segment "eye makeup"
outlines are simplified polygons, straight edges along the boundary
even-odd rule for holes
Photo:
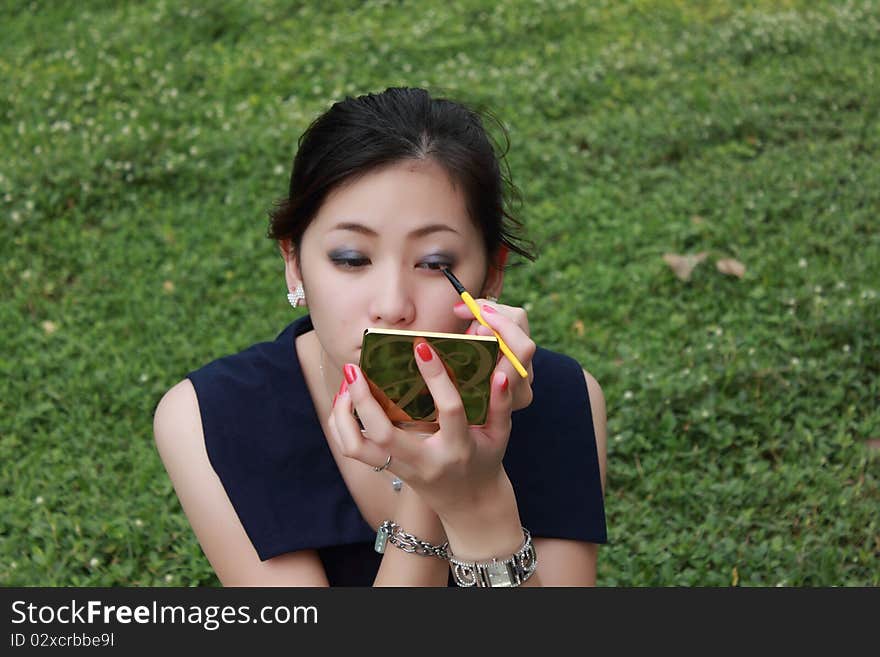
[[[341,267],[350,269],[362,267],[370,263],[370,260],[359,251],[348,249],[335,249],[328,254],[328,258],[333,264]],[[418,261],[417,266],[425,266],[424,268],[433,271],[440,271],[442,268],[455,266],[457,260],[455,256],[447,252],[435,252],[426,255]]]

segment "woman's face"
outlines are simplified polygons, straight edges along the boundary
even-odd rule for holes
[[[302,279],[312,323],[328,357],[338,366],[347,362],[357,363],[364,328],[371,327],[463,333],[469,323],[454,316],[452,306],[461,299],[439,268],[447,265],[474,296],[498,295],[502,276],[489,268],[482,236],[467,214],[464,195],[454,187],[446,172],[434,160],[406,160],[363,176],[332,191],[302,237],[299,264],[287,255],[287,279],[291,290]]]

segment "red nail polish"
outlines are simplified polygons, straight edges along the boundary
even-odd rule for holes
[[[424,362],[428,362],[432,360],[433,356],[432,352],[430,348],[427,343],[421,342],[416,346],[416,350],[419,356]]]
[[[357,378],[357,371],[355,367],[349,363],[344,366],[344,372],[345,380],[350,384],[354,382]]]
[[[467,305],[463,302],[459,302],[455,304],[454,307],[455,310],[459,310],[466,306]]]
[[[345,379],[342,380],[340,387],[338,393],[337,392],[337,397],[343,394],[347,389],[347,383]]]
[[[503,379],[503,380],[500,386],[500,391],[504,392],[508,389],[509,381],[506,375],[502,373]]]
[[[335,405],[339,395],[339,393],[337,393],[334,397],[332,402],[331,407],[335,407]]]
[[[491,314],[497,312],[490,306],[484,305],[483,304],[481,308],[483,312],[489,313]]]

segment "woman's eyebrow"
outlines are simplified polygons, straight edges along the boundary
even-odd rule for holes
[[[430,224],[411,231],[406,237],[409,239],[419,238],[435,232],[444,231],[448,231],[459,234],[456,230],[449,226],[444,224]],[[347,230],[357,232],[372,237],[377,237],[378,233],[370,228],[362,224],[353,222],[343,222],[334,226],[331,230]]]

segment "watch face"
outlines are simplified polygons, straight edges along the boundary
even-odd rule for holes
[[[485,565],[485,574],[491,587],[512,587],[514,584],[514,578],[513,574],[510,570],[512,564],[497,562]]]

